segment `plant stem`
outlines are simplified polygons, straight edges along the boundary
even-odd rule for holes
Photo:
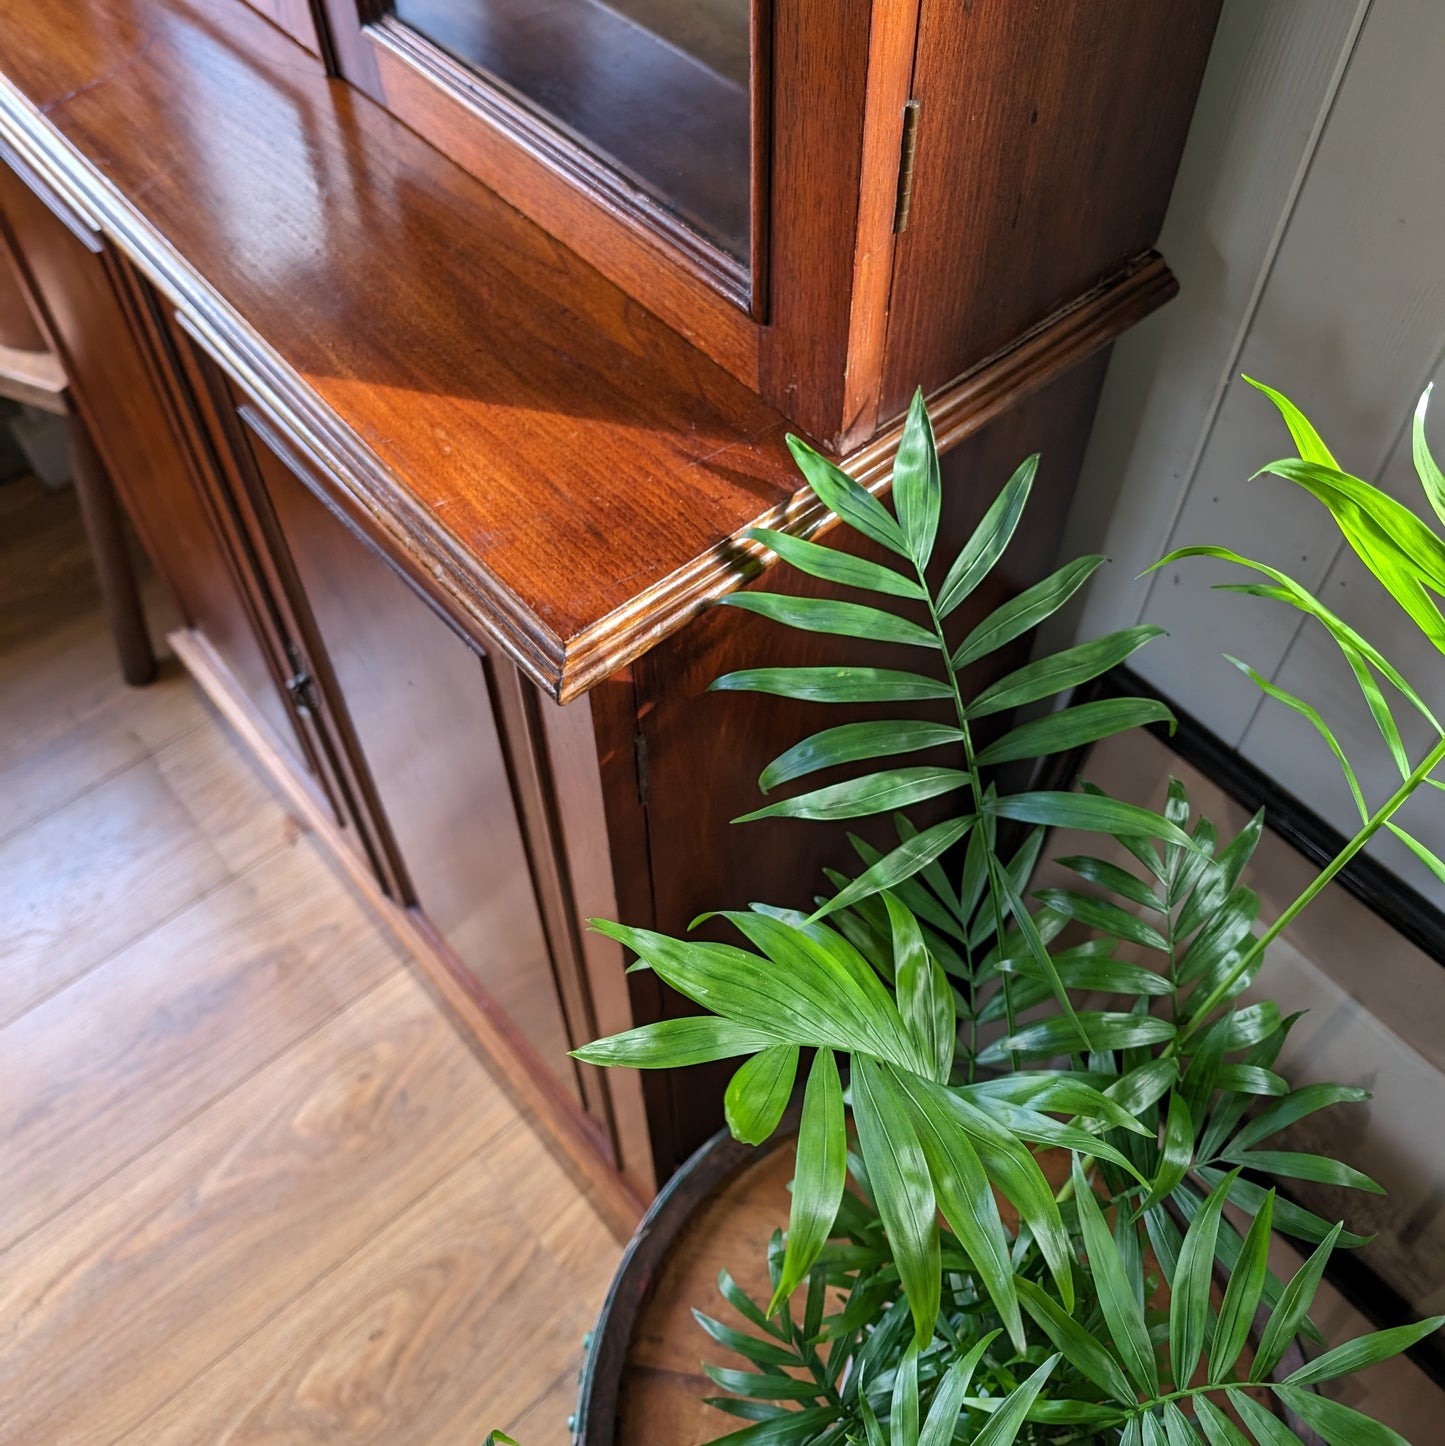
[[[1300,894],[1255,941],[1236,966],[1210,993],[1194,1015],[1193,1022],[1171,1042],[1164,1054],[1175,1054],[1204,1024],[1209,1014],[1228,997],[1231,989],[1264,950],[1365,846],[1441,762],[1445,760],[1445,737],[1442,737],[1391,796],[1367,821],[1324,870],[1313,879]]]
[[[976,819],[975,828],[986,828],[983,790],[980,781],[967,713],[943,625],[923,569],[915,561],[915,570],[924,593],[932,626],[941,650],[947,682],[951,690],[960,732]],[[1005,924],[996,877],[997,863],[985,833],[985,844],[989,876],[989,894],[993,909],[997,947],[1001,958],[1005,935]],[[1009,975],[1005,971],[1001,980],[1009,1036],[1017,1032]],[[970,1014],[976,1020],[977,1012],[976,985],[970,978]],[[1011,1066],[1017,1072],[1020,1062],[1016,1052],[1011,1052]],[[970,1077],[973,1071],[973,1061],[970,1057]],[[976,1043],[976,1023],[973,1037]]]

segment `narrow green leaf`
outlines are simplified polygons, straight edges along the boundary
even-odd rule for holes
[[[1146,699],[1120,698],[1078,704],[1017,725],[976,755],[980,766],[1045,756],[1083,747],[1107,737],[1155,722],[1169,723],[1171,734],[1176,723],[1173,715],[1163,703]]]
[[[766,794],[780,784],[829,767],[879,757],[886,757],[959,742],[963,735],[957,727],[915,720],[881,720],[846,724],[821,731],[802,740],[772,761],[759,777],[759,789]]]
[[[1220,1220],[1229,1189],[1238,1176],[1237,1169],[1211,1192],[1186,1232],[1172,1286],[1169,1325],[1172,1377],[1177,1389],[1186,1388],[1192,1379],[1208,1332],[1210,1290]]]
[[[725,1118],[733,1138],[748,1144],[761,1145],[776,1129],[789,1100],[798,1065],[798,1045],[777,1044],[753,1056],[734,1073],[725,1093]]]
[[[1402,694],[1439,735],[1442,729],[1432,712],[1399,671],[1366,639],[1321,603],[1303,586],[1283,572],[1224,548],[1205,546],[1179,549],[1162,559],[1150,571],[1188,557],[1208,556],[1253,570],[1271,578],[1279,585],[1275,588],[1252,585],[1245,587],[1231,586],[1223,590],[1243,591],[1281,601],[1319,622],[1342,649],[1346,642],[1356,650]]]
[[[941,1269],[935,1198],[927,1162],[898,1091],[876,1062],[859,1053],[854,1056],[851,1080],[854,1118],[874,1200],[884,1224],[914,1322],[914,1339],[921,1348],[931,1341],[940,1308]]]
[[[718,1289],[723,1298],[749,1322],[768,1333],[778,1335],[782,1339],[781,1328],[770,1321],[760,1305],[742,1289],[725,1269],[720,1269],[718,1276]]]
[[[711,1446],[808,1446],[818,1440],[820,1431],[837,1417],[835,1407],[829,1406],[807,1408],[758,1423],[715,1440]]]
[[[1326,1441],[1338,1446],[1411,1446],[1402,1436],[1387,1426],[1335,1400],[1295,1387],[1282,1387],[1278,1393],[1287,1406],[1308,1426]]]
[[[1342,771],[1362,821],[1367,821],[1370,813],[1353,768],[1334,734],[1316,708],[1296,696],[1277,686],[1249,665],[1226,653],[1226,660],[1249,677],[1261,691],[1307,719],[1320,735],[1334,755]]]
[[[1144,808],[1107,797],[1088,793],[1038,791],[999,798],[989,809],[995,816],[1044,826],[1152,838],[1194,849],[1194,842],[1189,836],[1158,814]]]
[[[1045,907],[1118,939],[1161,953],[1169,953],[1169,942],[1158,931],[1120,905],[1072,890],[1054,888],[1036,891],[1034,895]]]
[[[1239,1150],[1231,1148],[1222,1156],[1228,1161],[1256,1171],[1289,1179],[1297,1179],[1384,1194],[1384,1188],[1363,1172],[1331,1158],[1306,1153],[1282,1151]]]
[[[917,1446],[948,1446],[953,1441],[961,1410],[978,1363],[999,1332],[991,1331],[973,1345],[966,1355],[951,1365],[938,1386],[921,1434],[916,1438]],[[904,1438],[905,1446],[914,1446],[914,1441]]]
[[[807,1082],[801,1116],[788,1231],[780,1276],[766,1314],[773,1316],[812,1269],[827,1242],[837,1216],[847,1179],[847,1136],[841,1083],[833,1051],[819,1048],[814,1058]]]
[[[1031,1375],[1011,1392],[974,1440],[973,1446],[1013,1446],[1019,1431],[1057,1363],[1060,1357],[1056,1354],[1048,1358],[1033,1371]]]
[[[1015,1284],[1020,1302],[1051,1343],[1076,1370],[1124,1405],[1131,1407],[1137,1405],[1137,1395],[1119,1365],[1102,1340],[1081,1326],[1032,1281],[1020,1276]]]
[[[1415,467],[1427,499],[1439,519],[1445,523],[1445,475],[1431,454],[1425,431],[1425,422],[1433,386],[1432,382],[1423,392],[1413,415],[1412,428],[1412,454]]]
[[[1404,843],[1419,861],[1425,865],[1440,882],[1445,883],[1445,862],[1425,845],[1391,821],[1386,820],[1385,826]]]
[[[1211,1446],[1253,1446],[1248,1437],[1217,1407],[1206,1396],[1194,1397],[1197,1418]]]
[[[1021,897],[1017,883],[1010,870],[1000,868],[996,859],[990,853],[989,862],[990,876],[996,896],[1002,899],[1014,919],[1030,956],[1048,983],[1063,1012],[1063,1022],[1081,1042],[1084,1049],[1095,1048],[1086,1023],[1075,1009],[1062,980],[1058,974],[1036,922],[1029,913]]]
[[[1077,1155],[1072,1162],[1074,1197],[1090,1268],[1112,1342],[1130,1379],[1138,1388],[1152,1396],[1159,1394],[1157,1366],[1141,1304],[1136,1298],[1114,1240]]]
[[[1105,560],[1100,554],[1079,558],[1003,603],[973,628],[960,644],[953,656],[953,667],[961,670],[1018,638],[1062,607]]]
[[[1355,677],[1361,693],[1402,779],[1409,778],[1410,765],[1398,727],[1384,695],[1370,672],[1363,655],[1351,644],[1341,638],[1339,645]]]
[[[890,568],[837,549],[780,532],[762,528],[751,528],[746,535],[770,548],[779,558],[801,571],[815,577],[842,585],[920,601],[927,595],[918,582]]]
[[[1162,629],[1146,624],[1109,634],[1102,638],[1076,646],[1031,662],[987,687],[969,703],[966,711],[970,718],[978,718],[1020,707],[1064,692],[1102,674],[1123,661],[1147,642],[1163,633]]]
[[[1238,1131],[1230,1146],[1235,1150],[1247,1150],[1269,1137],[1317,1111],[1341,1103],[1358,1103],[1371,1099],[1370,1093],[1359,1087],[1323,1083],[1308,1085],[1292,1092],[1264,1110]]]
[[[1196,980],[1212,972],[1222,961],[1235,959],[1240,946],[1250,940],[1260,906],[1259,895],[1244,886],[1236,887],[1221,899],[1212,879],[1204,886],[1212,902],[1208,915],[1178,962],[1177,975],[1182,984]],[[1184,931],[1176,928],[1175,937],[1181,937]]]
[[[1163,1420],[1168,1446],[1199,1446],[1201,1438],[1196,1434],[1195,1428],[1174,1402],[1166,1402],[1163,1408]]]
[[[1307,1316],[1327,1264],[1342,1230],[1342,1223],[1337,1223],[1330,1233],[1301,1265],[1284,1289],[1271,1315],[1256,1352],[1249,1379],[1254,1383],[1267,1380],[1299,1332]]]
[[[789,1414],[788,1408],[768,1401],[743,1399],[735,1397],[710,1396],[701,1398],[704,1405],[712,1406],[732,1416],[751,1421],[759,1422],[776,1420]],[[817,1391],[807,1399],[816,1400]],[[705,1372],[710,1368],[704,1366]]]
[[[836,933],[819,924],[799,926],[762,908],[746,911],[720,911],[718,916],[729,921],[776,966],[782,979],[801,995],[810,995],[835,1018],[845,1021],[857,1045],[880,1057],[911,1065],[915,1054],[892,997],[866,961]]]
[[[941,505],[941,489],[939,461],[931,425],[921,388],[915,391],[904,425],[892,472],[892,495],[900,526],[915,564],[922,571],[929,561],[937,532]]]
[[[916,917],[887,892],[883,897],[891,922],[898,1010],[917,1050],[920,1066],[919,1072],[943,1085],[948,1081],[957,1043],[954,995],[945,974],[927,950]]]
[[[1329,1351],[1295,1371],[1286,1379],[1285,1385],[1302,1386],[1357,1372],[1403,1352],[1445,1324],[1445,1315],[1437,1315],[1415,1323],[1370,1333],[1347,1342]]]
[[[900,1071],[893,1080],[906,1104],[932,1180],[938,1207],[968,1255],[1018,1350],[1024,1350],[1025,1345],[1007,1239],[987,1173],[968,1135],[958,1126],[936,1093],[924,1088],[919,1081]]]
[[[1311,424],[1299,409],[1280,392],[1248,376],[1242,379],[1269,397],[1280,412],[1302,459],[1308,462],[1321,464],[1331,468],[1337,468],[1338,464]]]
[[[693,1308],[692,1314],[708,1335],[721,1346],[742,1356],[757,1367],[797,1365],[797,1355],[790,1347],[773,1338],[763,1339],[737,1330]]]
[[[1124,1154],[1106,1141],[1079,1127],[1059,1121],[1039,1111],[994,1099],[987,1106],[998,1122],[1019,1138],[1034,1144],[1044,1144],[1109,1161],[1132,1175],[1141,1185],[1148,1183]]]
[[[759,1401],[793,1400],[815,1402],[820,1394],[816,1383],[780,1373],[754,1372],[705,1365],[703,1369],[707,1377],[720,1388]],[[775,1413],[768,1413],[763,1419],[772,1419]]]
[[[1217,1081],[1219,1088],[1233,1092],[1265,1096],[1282,1096],[1288,1093],[1288,1083],[1279,1075],[1267,1069],[1247,1064],[1228,1064],[1221,1067]]]
[[[946,617],[969,596],[988,574],[1008,545],[1024,509],[1037,469],[1039,459],[1037,453],[1021,463],[990,507],[951,566],[939,591],[939,617]]]
[[[850,1051],[859,1045],[858,1023],[850,1001],[821,967],[805,959],[803,969],[788,976],[756,956],[729,945],[673,939],[665,935],[595,919],[592,927],[630,948],[670,986],[719,1015],[770,1034],[769,1043],[786,1042],[828,1046]]]
[[[1087,956],[1067,959],[1056,955],[1054,961],[1058,975],[1067,988],[1133,995],[1163,996],[1171,992],[1169,981],[1155,971],[1114,958]],[[1031,958],[1022,956],[1000,960],[1001,971],[1027,977],[1042,978],[1041,972]]]
[[[1329,1235],[1333,1227],[1320,1217],[1288,1201],[1276,1200],[1274,1210],[1274,1226],[1283,1233],[1313,1243],[1319,1243]],[[1236,1178],[1229,1188],[1230,1201],[1252,1215],[1261,1208],[1266,1191],[1251,1182]],[[1367,1244],[1372,1238],[1343,1230],[1338,1238],[1339,1245],[1345,1248],[1354,1248]],[[1214,1167],[1198,1165],[1195,1172],[1199,1178],[1212,1186],[1223,1178],[1223,1173]]]
[[[1131,872],[1108,861],[1092,857],[1076,855],[1058,858],[1057,863],[1072,870],[1087,881],[1155,912],[1162,913],[1167,912],[1165,900],[1147,883]]]
[[[714,680],[709,686],[712,691],[754,691],[806,701],[837,703],[912,701],[952,697],[952,689],[948,683],[913,673],[882,669],[846,666],[827,667],[786,667],[747,669],[728,673]]]
[[[868,606],[830,599],[803,597],[762,592],[738,591],[720,598],[717,605],[755,613],[778,623],[803,631],[937,649],[940,645],[935,633],[893,613]]]
[[[973,815],[945,820],[922,831],[882,857],[829,900],[822,904],[811,918],[816,920],[906,881],[942,855],[969,832],[976,820]]]
[[[1260,1446],[1302,1446],[1296,1434],[1267,1408],[1240,1389],[1229,1388],[1225,1395]]]
[[[1102,1091],[1122,1108],[1137,1117],[1159,1100],[1178,1078],[1178,1064],[1173,1058],[1155,1058],[1129,1071]]]
[[[1265,1197],[1245,1239],[1240,1257],[1231,1273],[1220,1310],[1209,1362],[1209,1381],[1222,1382],[1234,1365],[1246,1341],[1262,1296],[1268,1265],[1268,1255],[1275,1194],[1272,1189]]]
[[[997,1100],[1035,1110],[1077,1115],[1111,1128],[1122,1128],[1152,1139],[1154,1133],[1136,1119],[1137,1112],[1120,1105],[1114,1098],[1079,1077],[1053,1071],[1016,1071],[964,1087],[959,1093],[986,1110],[992,1101]],[[1165,1061],[1169,1077],[1164,1086],[1175,1076],[1173,1061]]]
[[[1401,565],[1438,591],[1445,587],[1445,543],[1409,509],[1373,484],[1329,465],[1289,459],[1266,465],[1260,472],[1280,476],[1306,489],[1328,508],[1348,540],[1360,552],[1357,540],[1363,541],[1378,561],[1381,554],[1398,559]],[[1373,564],[1371,557],[1363,557],[1368,566]]]
[[[1087,1035],[1082,1035],[1072,1021],[1062,1017],[1048,1018],[1023,1027],[1015,1033],[994,1042],[978,1054],[979,1063],[999,1063],[1013,1053],[1028,1057],[1047,1057],[1089,1049],[1123,1049],[1158,1043],[1174,1037],[1176,1028],[1166,1020],[1152,1016],[1080,1010],[1076,1017]]]
[[[918,1438],[920,1419],[918,1383],[918,1345],[912,1341],[895,1371],[890,1414],[890,1446],[914,1446]]]
[[[705,1016],[662,1020],[598,1040],[571,1052],[573,1058],[599,1066],[626,1066],[634,1068],[675,1068],[754,1053],[779,1045],[777,1033],[717,1017]]]
[[[1176,1092],[1170,1096],[1159,1167],[1148,1195],[1138,1208],[1141,1214],[1169,1197],[1182,1181],[1192,1162],[1194,1141],[1193,1121],[1187,1102]]]
[[[815,495],[847,525],[902,557],[910,558],[910,551],[901,528],[881,502],[849,476],[799,437],[788,433],[786,440],[797,464]]]
[[[894,810],[960,789],[967,785],[970,775],[960,770],[932,765],[924,765],[884,770],[814,790],[764,807],[733,819],[734,824],[767,818],[784,817],[827,821],[867,816]]]
[[[945,1135],[951,1130],[961,1130],[969,1137],[992,1183],[1012,1203],[1032,1233],[1048,1265],[1066,1309],[1073,1309],[1074,1299],[1070,1241],[1052,1190],[1031,1151],[990,1113],[959,1094],[920,1079],[908,1082],[912,1098],[917,1099],[920,1090],[930,1099],[937,1130]]]

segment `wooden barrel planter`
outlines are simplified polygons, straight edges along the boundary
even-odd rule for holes
[[[726,1352],[708,1340],[692,1316],[693,1307],[728,1320],[733,1318],[717,1291],[718,1270],[726,1269],[755,1300],[770,1295],[765,1252],[772,1232],[786,1224],[797,1120],[791,1116],[763,1148],[738,1144],[724,1129],[698,1150],[661,1193],[632,1237],[599,1315],[582,1374],[573,1446],[702,1446],[746,1424],[701,1403],[704,1396],[720,1394],[700,1369],[704,1357],[723,1365]],[[1272,1374],[1279,1380],[1303,1364],[1303,1352],[1295,1341]],[[1326,1446],[1299,1418],[1286,1413],[1287,1423],[1306,1446]],[[1250,1340],[1256,1343],[1265,1320],[1263,1311]]]

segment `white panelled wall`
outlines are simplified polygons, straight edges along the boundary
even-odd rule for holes
[[[1133,659],[1138,672],[1340,828],[1351,833],[1358,819],[1337,764],[1308,724],[1261,694],[1220,655],[1228,651],[1321,709],[1357,766],[1368,798],[1379,803],[1399,781],[1345,663],[1323,633],[1278,604],[1211,590],[1210,583],[1252,580],[1205,560],[1188,561],[1140,581],[1135,576],[1173,547],[1219,543],[1288,571],[1379,645],[1445,717],[1445,661],[1397,610],[1340,538],[1321,505],[1280,478],[1249,479],[1262,463],[1294,452],[1273,405],[1238,378],[1243,373],[1273,384],[1302,407],[1344,467],[1381,484],[1432,522],[1410,462],[1409,419],[1429,379],[1445,376],[1445,0],[1228,0],[1160,247],[1181,279],[1181,297],[1118,344],[1077,498],[1067,525],[1064,556],[1096,551],[1109,557],[1080,606],[1041,641],[1046,648],[1146,620],[1169,630]],[[1438,853],[1445,854],[1445,798],[1426,788],[1403,820]],[[1392,838],[1375,845],[1381,860],[1442,905],[1445,889]],[[1436,457],[1445,459],[1445,390],[1440,385],[1429,430]],[[1424,736],[1397,710],[1413,758],[1425,751]]]

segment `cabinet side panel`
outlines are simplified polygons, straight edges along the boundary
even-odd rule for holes
[[[920,649],[857,644],[782,628],[752,614],[717,607],[649,653],[637,665],[639,725],[647,759],[647,809],[656,929],[679,934],[703,910],[744,907],[752,900],[800,908],[829,887],[820,870],[826,865],[857,873],[857,863],[841,826],[785,819],[730,826],[728,820],[761,804],[756,779],[769,761],[807,733],[861,717],[919,716],[918,705],[823,706],[751,693],[708,693],[710,680],[734,668],[854,662],[919,670],[929,663]],[[1020,460],[1035,450],[1043,454],[1029,509],[1004,560],[950,621],[957,634],[1051,569],[1101,383],[1106,353],[1082,364],[944,457],[944,513],[936,559],[945,568]],[[670,1072],[677,1163],[721,1123],[721,1093],[731,1069],[722,1064]],[[1026,660],[1029,637],[971,668],[964,683],[972,691]],[[829,586],[779,565],[759,580],[761,589],[807,596],[829,595]],[[828,540],[881,562],[889,559],[837,527]],[[663,1001],[664,1014],[687,1012],[691,1006],[670,992]],[[849,771],[809,779],[820,787]],[[878,832],[863,819],[857,833]]]
[[[931,391],[985,358],[1154,244],[1160,230],[1217,19],[1219,0],[1160,5],[1154,0],[1052,0],[1048,5],[1023,5],[1014,0],[923,0],[913,93],[920,106],[908,229],[897,238],[881,420],[900,412],[917,384]]]

